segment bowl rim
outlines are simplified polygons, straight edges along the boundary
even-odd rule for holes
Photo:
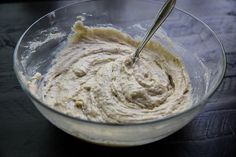
[[[13,60],[13,68],[21,87],[28,97],[32,99],[43,107],[57,114],[66,118],[85,123],[88,123],[96,125],[111,126],[134,126],[151,124],[158,123],[170,120],[171,119],[179,117],[194,110],[196,108],[204,104],[207,99],[214,94],[214,93],[221,83],[224,77],[226,70],[226,61],[225,50],[220,40],[217,36],[215,32],[205,23],[201,20],[190,13],[186,11],[175,6],[174,10],[175,9],[187,15],[196,20],[205,26],[212,34],[221,47],[221,52],[223,64],[222,70],[221,74],[218,79],[215,86],[207,93],[204,96],[196,105],[189,108],[181,112],[177,113],[158,119],[144,122],[130,123],[121,123],[99,122],[82,119],[78,117],[74,117],[58,111],[50,107],[32,94],[28,88],[25,84],[22,78],[17,65],[17,53],[20,46],[22,40],[28,31],[36,24],[41,20],[51,14],[57,11],[59,11],[68,7],[72,7],[72,6],[87,2],[96,1],[100,1],[98,0],[83,0],[81,1],[72,3],[56,9],[44,15],[37,20],[29,26],[21,36],[17,43],[17,44],[14,51]],[[156,3],[160,3],[159,1],[149,0],[145,2],[148,3],[152,2]],[[144,2],[144,1],[140,0],[136,0],[136,1],[140,1]]]

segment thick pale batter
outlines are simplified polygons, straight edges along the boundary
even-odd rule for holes
[[[191,102],[191,87],[189,82],[189,78],[180,59],[169,52],[158,43],[150,42],[142,52],[139,60],[133,65],[131,61],[131,55],[135,52],[138,42],[127,35],[113,28],[92,28],[84,26],[81,22],[77,22],[73,28],[75,33],[70,39],[70,46],[64,49],[55,60],[55,63],[44,77],[38,91],[42,100],[51,107],[59,111],[75,117],[92,121],[118,123],[133,123],[153,120],[168,116],[175,113],[180,112],[190,106]],[[39,74],[37,74],[36,79],[39,80]]]

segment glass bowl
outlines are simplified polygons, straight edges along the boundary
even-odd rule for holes
[[[191,107],[180,113],[160,119],[142,123],[116,124],[103,123],[88,121],[66,115],[51,108],[40,100],[37,96],[29,90],[27,83],[37,71],[44,75],[46,73],[56,55],[67,43],[67,37],[72,33],[71,28],[75,21],[82,17],[86,18],[84,23],[89,26],[111,26],[121,30],[136,38],[142,38],[150,25],[156,13],[162,7],[163,1],[141,0],[85,0],[56,10],[44,16],[31,25],[20,38],[15,49],[14,56],[14,69],[18,79],[22,87],[39,111],[53,124],[64,131],[74,136],[84,140],[104,145],[123,146],[131,146],[144,144],[159,140],[177,131],[191,121],[200,111],[221,82],[225,71],[226,63],[225,55],[222,45],[212,30],[204,23],[192,15],[182,10],[175,8],[169,17],[155,35],[153,39],[157,40],[162,43],[165,47],[178,55],[183,61],[189,74],[193,90],[192,91],[193,103]]]

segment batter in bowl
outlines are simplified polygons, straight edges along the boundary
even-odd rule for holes
[[[71,116],[91,121],[115,123],[135,123],[154,120],[162,118],[182,111],[189,107],[192,103],[191,94],[191,87],[188,75],[181,60],[158,43],[152,41],[148,43],[135,64],[132,63],[132,56],[136,49],[138,42],[129,36],[113,28],[101,28],[84,26],[82,22],[76,22],[73,28],[75,33],[70,37],[69,46],[62,50],[55,60],[54,64],[41,79],[39,74],[33,78],[32,82],[34,83],[42,79],[37,92],[44,103],[57,110]]]

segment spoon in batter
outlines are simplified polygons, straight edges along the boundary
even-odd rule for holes
[[[167,0],[166,2],[156,16],[156,17],[153,24],[152,25],[145,36],[145,37],[140,44],[139,44],[137,49],[132,59],[133,59],[133,63],[135,63],[135,61],[139,58],[139,54],[140,54],[142,50],[150,39],[161,25],[166,19],[169,15],[173,9],[175,5],[176,1],[177,0]]]

